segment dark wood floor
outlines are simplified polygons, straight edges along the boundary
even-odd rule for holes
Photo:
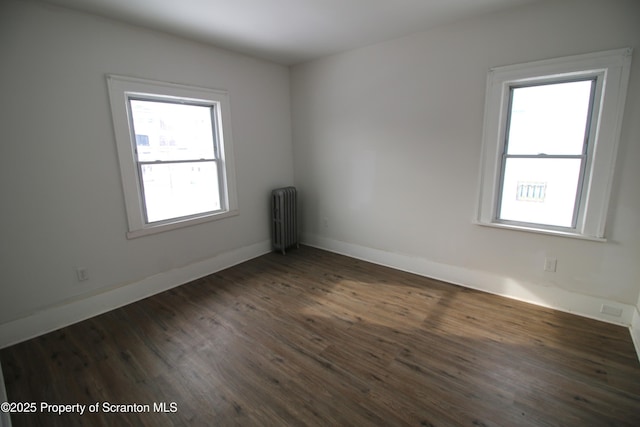
[[[336,426],[403,425],[430,426],[640,426],[640,367],[627,329],[435,281],[306,247],[282,255],[270,254],[128,306],[0,351],[9,400],[14,402],[146,404],[151,411],[139,413],[104,413],[78,415],[12,414],[13,426],[139,426],[226,425],[251,426],[284,425]],[[168,412],[154,412],[153,403],[166,402]]]

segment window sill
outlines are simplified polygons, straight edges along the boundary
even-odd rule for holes
[[[503,229],[549,235],[554,236],[599,242],[607,242],[607,239],[603,237],[590,236],[576,232],[571,232],[530,227],[529,227],[498,223],[488,223],[475,220],[474,224],[482,226]]]
[[[145,236],[195,225],[218,220],[239,215],[239,211],[237,209],[194,218],[192,218],[154,225],[149,225],[141,229],[132,230],[126,233],[127,239],[133,239]]]

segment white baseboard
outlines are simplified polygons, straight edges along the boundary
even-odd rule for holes
[[[635,307],[632,322],[630,329],[631,336],[635,347],[635,349],[640,361],[640,307]]]
[[[25,317],[0,324],[0,349],[95,316],[148,297],[251,259],[271,251],[271,241],[264,241],[252,245],[225,252],[211,258],[165,272],[154,275],[133,283],[124,284],[101,290],[96,293],[69,300],[51,306]]]
[[[7,402],[8,398],[6,392],[2,370],[2,366],[0,364],[0,403]],[[11,423],[10,414],[7,412],[0,411],[0,427],[11,427]]]
[[[543,286],[538,284],[522,281],[492,273],[439,263],[416,257],[379,250],[321,237],[315,235],[303,234],[301,241],[305,244],[366,261],[454,284],[569,313],[606,322],[629,327],[635,310],[635,306],[572,292],[557,287]],[[623,310],[620,316],[614,316],[599,312],[604,304]],[[640,334],[640,325],[636,330],[636,334]]]
[[[523,282],[491,273],[438,263],[420,258],[388,252],[303,233],[302,242],[308,245],[404,271],[510,298],[582,316],[629,327],[636,350],[640,358],[640,314],[635,306],[571,292],[558,288]],[[0,349],[126,305],[267,253],[272,249],[269,240],[220,254],[212,258],[152,276],[137,282],[110,288],[97,293],[57,304],[25,317],[0,324]],[[622,309],[622,316],[616,317],[599,312],[603,304]]]

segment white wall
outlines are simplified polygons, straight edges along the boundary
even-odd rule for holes
[[[636,351],[640,360],[640,296],[639,296],[632,319],[631,330],[631,334]]]
[[[93,307],[83,312],[85,316],[110,308],[102,292],[116,289],[120,296],[114,305],[128,302],[144,284],[146,294],[158,291],[157,282],[169,287],[196,274],[204,274],[212,266],[225,266],[269,249],[269,193],[272,188],[293,183],[290,111],[289,72],[287,68],[172,36],[65,9],[32,2],[3,1],[0,7],[0,196],[0,346],[24,337],[19,330],[22,321],[31,319],[27,334],[34,334],[58,326],[56,314],[66,313],[91,296]],[[132,240],[125,239],[127,227],[105,76],[106,72],[228,90],[230,95],[240,216]],[[75,276],[75,267],[87,267],[91,280],[79,283]],[[65,322],[77,321],[72,314]]]
[[[475,287],[624,324],[638,323],[640,276],[640,143],[640,3],[634,0],[554,1],[481,17],[294,67],[291,73],[283,67],[175,37],[60,8],[30,2],[6,0],[0,4],[0,278],[0,347],[100,312],[269,250],[268,191],[295,182],[300,189],[304,237],[309,243]],[[470,223],[475,209],[486,71],[489,67],[629,46],[635,49],[606,244],[480,227]],[[106,72],[225,89],[230,92],[236,161],[240,216],[134,240],[125,239],[126,219],[105,79]],[[601,303],[619,304],[625,311],[618,319],[597,314]],[[541,271],[546,255],[559,258],[556,274]],[[74,268],[87,267],[91,280],[78,283]],[[293,117],[294,145],[292,149],[290,113]]]
[[[302,225],[306,242],[359,257],[529,301],[623,324],[630,325],[640,286],[640,120],[640,3],[633,0],[542,2],[505,12],[481,16],[407,37],[302,64],[292,69],[292,107],[295,171],[295,181],[302,196]],[[490,67],[629,46],[635,49],[607,232],[608,242],[603,243],[483,227],[471,224],[476,205],[486,74]],[[600,314],[601,302],[624,309],[620,318]],[[544,256],[558,258],[557,273],[543,272]]]

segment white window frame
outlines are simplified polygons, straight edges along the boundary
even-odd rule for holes
[[[231,132],[230,107],[228,92],[224,91],[117,75],[107,75],[107,80],[117,149],[128,224],[127,238],[134,238],[220,219],[238,214],[232,137]],[[217,133],[214,137],[219,152],[220,188],[221,210],[159,222],[146,223],[143,194],[135,150],[136,144],[130,113],[130,99],[163,100],[214,106]]]
[[[475,220],[476,224],[501,228],[542,233],[600,241],[605,241],[605,226],[626,97],[631,62],[632,48],[619,49],[494,68],[489,71],[487,78],[483,135],[477,211]],[[497,219],[503,153],[508,116],[510,90],[512,86],[550,83],[570,79],[594,78],[598,79],[594,104],[594,110],[585,169],[575,227],[563,228],[534,224],[523,224],[506,223]]]

